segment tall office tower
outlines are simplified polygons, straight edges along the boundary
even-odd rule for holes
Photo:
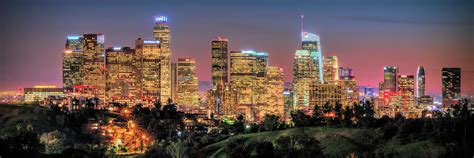
[[[177,82],[178,78],[178,74],[177,63],[171,63],[171,90],[172,100],[175,101],[177,100],[177,92],[178,84],[177,86],[178,80]]]
[[[324,83],[333,84],[335,84],[339,79],[338,71],[339,71],[338,63],[337,58],[336,56],[329,56],[331,57],[324,58],[323,61],[323,73]]]
[[[171,48],[171,39],[170,30],[168,22],[168,18],[165,16],[157,16],[159,17],[155,17],[155,25],[153,29],[153,36],[154,40],[157,40],[161,42],[160,65],[160,100],[162,104],[163,104],[167,103],[168,99],[171,99],[171,57],[172,53]]]
[[[256,85],[255,84],[257,79],[256,70],[257,65],[256,61],[256,57],[253,51],[231,51],[230,56],[230,81],[232,86],[237,89],[237,93],[239,94],[238,103],[248,105],[256,105],[257,101],[255,89]]]
[[[266,99],[263,99],[268,103],[268,107],[266,111],[266,112],[284,117],[284,98],[283,94],[284,88],[284,76],[283,69],[279,67],[271,66],[269,66],[266,73],[267,73],[266,77],[267,79],[266,88],[267,92],[265,93],[266,95]]]
[[[385,66],[384,69],[384,91],[388,91],[392,93],[396,93],[397,91],[397,79],[399,71],[398,67],[394,66]]]
[[[416,85],[416,97],[419,98],[425,95],[425,75],[424,68],[421,66],[419,66],[417,70]]]
[[[82,74],[81,70],[83,62],[83,37],[81,36],[67,36],[65,48],[65,50],[63,54],[63,59],[62,63],[63,69],[63,87],[65,91],[70,92],[73,90],[73,86],[77,86],[82,85]]]
[[[340,103],[345,106],[350,105],[351,105],[355,102],[359,102],[359,98],[357,86],[356,82],[355,77],[352,72],[352,69],[348,67],[346,68],[340,67],[339,70],[339,78],[338,83],[342,86],[343,90],[343,93],[346,98],[346,102]]]
[[[311,53],[307,50],[297,50],[295,54],[293,66],[293,98],[294,96],[293,103],[294,109],[299,108],[309,108],[309,92],[310,84],[313,82],[321,83],[317,79],[318,73],[314,58],[315,53]]]
[[[317,35],[312,33],[306,32],[302,32],[301,37],[302,35],[302,50],[306,50],[311,53],[310,54],[316,66],[316,70],[311,70],[317,73],[316,75],[316,79],[321,81],[319,82],[323,83],[324,81],[323,76],[323,67],[322,50],[321,46],[320,37]]]
[[[233,115],[237,114],[238,101],[238,97],[239,93],[238,94],[237,88],[229,83],[227,83],[222,86],[220,86],[212,87],[208,92],[207,96],[209,108],[213,114],[228,115]]]
[[[196,63],[195,59],[191,58],[178,58],[177,69],[178,78],[177,79],[177,98],[176,103],[180,106],[184,105],[185,106],[197,106],[199,97],[198,94],[198,79],[195,75],[196,71]]]
[[[104,39],[104,35],[100,34],[84,34],[83,61],[82,71],[83,77],[83,85],[93,87],[94,92],[92,92],[94,96],[100,99],[104,103],[109,102],[105,100],[105,56]]]
[[[112,102],[132,104],[134,101],[137,91],[137,84],[136,73],[136,69],[134,64],[135,50],[128,47],[109,47],[106,51],[106,69],[107,67],[106,76],[106,93],[107,101]]]
[[[414,98],[414,86],[415,88],[414,76],[412,75],[398,75],[397,84],[397,92],[401,97],[401,105],[404,105],[405,108],[412,107],[414,103],[413,104]]]
[[[245,53],[250,54],[255,57],[255,65],[254,69],[256,77],[255,76],[255,81],[254,85],[255,85],[254,89],[256,101],[257,104],[267,104],[266,99],[266,86],[268,62],[268,53],[266,52],[245,51],[244,51],[241,52]]]
[[[215,86],[219,84],[223,84],[228,82],[228,39],[222,37],[218,37],[214,39],[213,39],[211,43],[212,67],[211,74],[212,72],[212,86]]]
[[[138,38],[135,43],[136,43],[136,61],[139,61],[137,67],[139,76],[138,89],[139,89],[138,93],[141,98],[152,102],[160,99],[161,89],[161,73],[160,69],[161,57],[160,52],[161,54],[161,48],[160,41],[156,40],[145,40]]]
[[[453,104],[457,103],[459,99],[461,96],[461,69],[459,68],[442,68],[442,87],[443,105],[444,107],[448,107]]]

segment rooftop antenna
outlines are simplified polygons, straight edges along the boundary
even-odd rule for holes
[[[301,25],[300,23],[301,27],[301,32],[304,32],[303,28],[303,24],[304,20],[303,22],[304,18],[304,16],[302,13],[300,17],[301,19]]]

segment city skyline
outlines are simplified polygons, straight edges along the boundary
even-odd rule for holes
[[[326,57],[336,55],[339,59],[339,66],[353,68],[358,85],[369,85],[376,88],[378,82],[383,80],[383,66],[393,65],[399,67],[400,74],[409,75],[416,75],[418,65],[425,67],[426,79],[426,93],[441,94],[441,67],[460,67],[462,71],[462,93],[474,92],[473,80],[474,72],[474,66],[468,62],[473,58],[469,43],[473,43],[469,35],[468,29],[472,22],[456,16],[467,15],[468,11],[451,11],[453,19],[446,21],[433,21],[430,16],[424,17],[425,12],[406,18],[400,18],[408,21],[388,19],[336,17],[334,20],[327,17],[314,15],[320,12],[306,9],[296,9],[278,14],[289,19],[281,27],[272,27],[268,30],[262,26],[272,23],[267,20],[258,16],[254,17],[247,14],[235,15],[241,21],[227,27],[209,29],[201,33],[194,33],[204,28],[198,26],[194,30],[184,26],[186,20],[197,15],[183,15],[175,11],[154,9],[161,13],[145,13],[136,16],[139,20],[128,17],[122,19],[126,21],[130,20],[139,23],[133,26],[125,27],[120,26],[121,21],[103,20],[111,24],[103,27],[101,22],[96,26],[71,26],[67,22],[58,26],[60,18],[44,19],[53,22],[52,28],[58,27],[69,30],[61,33],[50,30],[52,35],[35,31],[23,33],[18,32],[14,33],[10,32],[14,24],[7,24],[4,29],[6,34],[2,40],[2,58],[1,73],[10,75],[2,75],[0,83],[0,90],[8,90],[29,87],[40,84],[62,86],[62,80],[60,67],[64,48],[64,40],[67,35],[80,35],[84,33],[99,32],[105,34],[105,47],[113,46],[134,47],[134,39],[141,37],[145,39],[150,39],[155,15],[160,15],[163,11],[168,17],[171,28],[172,40],[173,61],[182,57],[189,57],[196,58],[196,75],[202,81],[211,81],[210,66],[210,41],[217,36],[222,36],[229,39],[229,51],[248,50],[261,50],[269,53],[270,65],[276,65],[283,68],[286,82],[291,82],[292,76],[293,53],[299,48],[299,15],[303,11],[305,16],[304,31],[316,33],[321,36],[322,54]],[[22,34],[28,36],[38,35],[47,37],[48,41],[26,39],[25,44],[32,44],[31,47],[25,48],[18,47],[18,50],[11,48],[20,43],[17,38],[8,39]],[[344,31],[344,27],[331,28],[335,23],[353,22],[360,26]],[[216,23],[220,21],[229,22],[228,20],[214,19],[210,16],[201,18],[205,21],[211,20]],[[96,20],[82,17],[77,22],[92,23]],[[373,26],[375,30],[366,30],[358,27],[366,25]],[[362,34],[367,35],[366,39],[357,42],[357,36]],[[38,11],[46,7],[38,4],[31,6]],[[411,36],[406,32],[396,35],[403,28],[416,35]],[[5,16],[7,23],[11,15],[22,14],[15,10],[9,16]],[[421,23],[413,22],[408,19],[422,18]],[[102,18],[107,16],[111,19],[116,19],[114,15],[101,15]],[[20,24],[18,29],[22,30],[22,21],[13,21]],[[260,12],[254,12],[258,15],[270,16]],[[435,27],[429,23],[443,23]],[[13,6],[26,1],[21,1],[16,4],[12,3],[6,3]],[[449,55],[454,58],[439,57],[444,55]],[[432,11],[433,8],[427,7],[426,12]],[[21,52],[33,52],[38,54],[26,54]],[[189,33],[190,39],[182,38]],[[439,29],[443,33],[432,33]],[[389,22],[391,26],[382,26]],[[178,5],[168,2],[170,6]],[[251,21],[255,22],[252,24],[245,23]],[[373,46],[376,48],[361,48]],[[411,58],[403,55],[413,55]],[[135,29],[142,26],[142,30]],[[284,34],[277,34],[280,30]],[[197,21],[190,20],[193,24]],[[437,39],[441,37],[446,40]],[[403,38],[397,36],[407,36]],[[397,41],[403,39],[407,41]]]

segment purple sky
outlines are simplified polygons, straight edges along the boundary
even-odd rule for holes
[[[210,40],[217,35],[226,36],[229,40],[230,50],[252,49],[269,52],[270,64],[284,67],[286,81],[291,81],[292,72],[293,54],[300,46],[299,33],[300,29],[299,14],[305,13],[305,31],[318,33],[321,37],[324,56],[338,55],[340,66],[353,68],[359,85],[367,85],[376,86],[383,78],[383,65],[399,65],[401,74],[415,74],[418,65],[424,65],[427,76],[427,91],[431,93],[441,93],[441,67],[462,67],[462,92],[474,92],[474,6],[472,1],[414,0],[384,0],[380,1],[366,0],[358,1],[348,0],[322,1],[312,0],[298,2],[282,0],[263,0],[255,2],[249,0],[237,1],[222,1],[204,0],[200,1],[168,0],[164,1],[148,0],[48,0],[44,1],[30,0],[1,0],[0,5],[0,34],[0,90],[9,90],[41,84],[62,86],[61,63],[66,35],[79,35],[83,33],[98,32],[105,34],[107,46],[132,46],[137,37],[152,38],[153,15],[165,15],[169,17],[172,33],[173,58],[184,57],[195,57],[198,63],[197,67],[199,80],[210,80]]]

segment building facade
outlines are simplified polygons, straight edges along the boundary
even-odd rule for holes
[[[135,50],[128,47],[109,47],[106,51],[106,102],[129,103],[127,104],[133,103],[136,98],[137,94],[137,80],[135,60]]]
[[[425,72],[423,67],[421,66],[419,66],[417,70],[416,83],[416,96],[417,98],[421,97],[425,95]]]
[[[191,58],[178,58],[177,69],[177,98],[176,103],[180,106],[197,106],[199,98],[198,93],[198,79],[195,74],[196,72],[196,63],[195,59]]]
[[[443,106],[445,107],[449,107],[453,104],[459,103],[458,102],[461,96],[461,69],[459,68],[442,68],[442,92]]]
[[[84,34],[83,61],[82,71],[83,79],[83,86],[89,86],[94,87],[91,93],[102,101],[106,100],[105,99],[105,58],[104,35],[100,34]]]
[[[397,91],[397,79],[399,71],[398,67],[394,66],[385,66],[384,69],[384,79],[383,90],[386,91],[393,93],[396,93]]]
[[[216,37],[218,38],[213,39],[211,43],[211,57],[212,55],[211,64],[212,64],[211,68],[212,80],[212,86],[215,86],[219,84],[224,84],[228,82],[228,65],[229,67],[228,60],[228,39],[221,37]]]
[[[63,72],[62,70],[63,80],[63,87],[66,91],[70,92],[73,90],[73,86],[75,86],[82,85],[82,81],[83,77],[82,73],[83,57],[83,52],[84,40],[82,36],[67,36],[65,48],[65,50],[63,54],[62,66]]]
[[[330,56],[328,57],[323,59],[323,75],[324,83],[333,84],[337,83],[339,79],[339,75],[338,74],[339,70],[337,58],[336,56]]]
[[[144,40],[140,38],[136,40],[136,58],[138,65],[137,64],[138,73],[138,82],[137,86],[138,91],[137,95],[143,100],[154,101],[160,99],[161,93],[161,54],[160,56],[161,50],[161,45],[160,41],[156,40]]]
[[[171,47],[171,37],[169,25],[168,21],[168,17],[164,16],[157,16],[159,17],[155,17],[155,25],[153,28],[153,39],[156,40],[160,41],[161,45],[160,62],[160,100],[162,104],[165,104],[168,100],[172,98],[171,95],[171,54],[172,56]]]

